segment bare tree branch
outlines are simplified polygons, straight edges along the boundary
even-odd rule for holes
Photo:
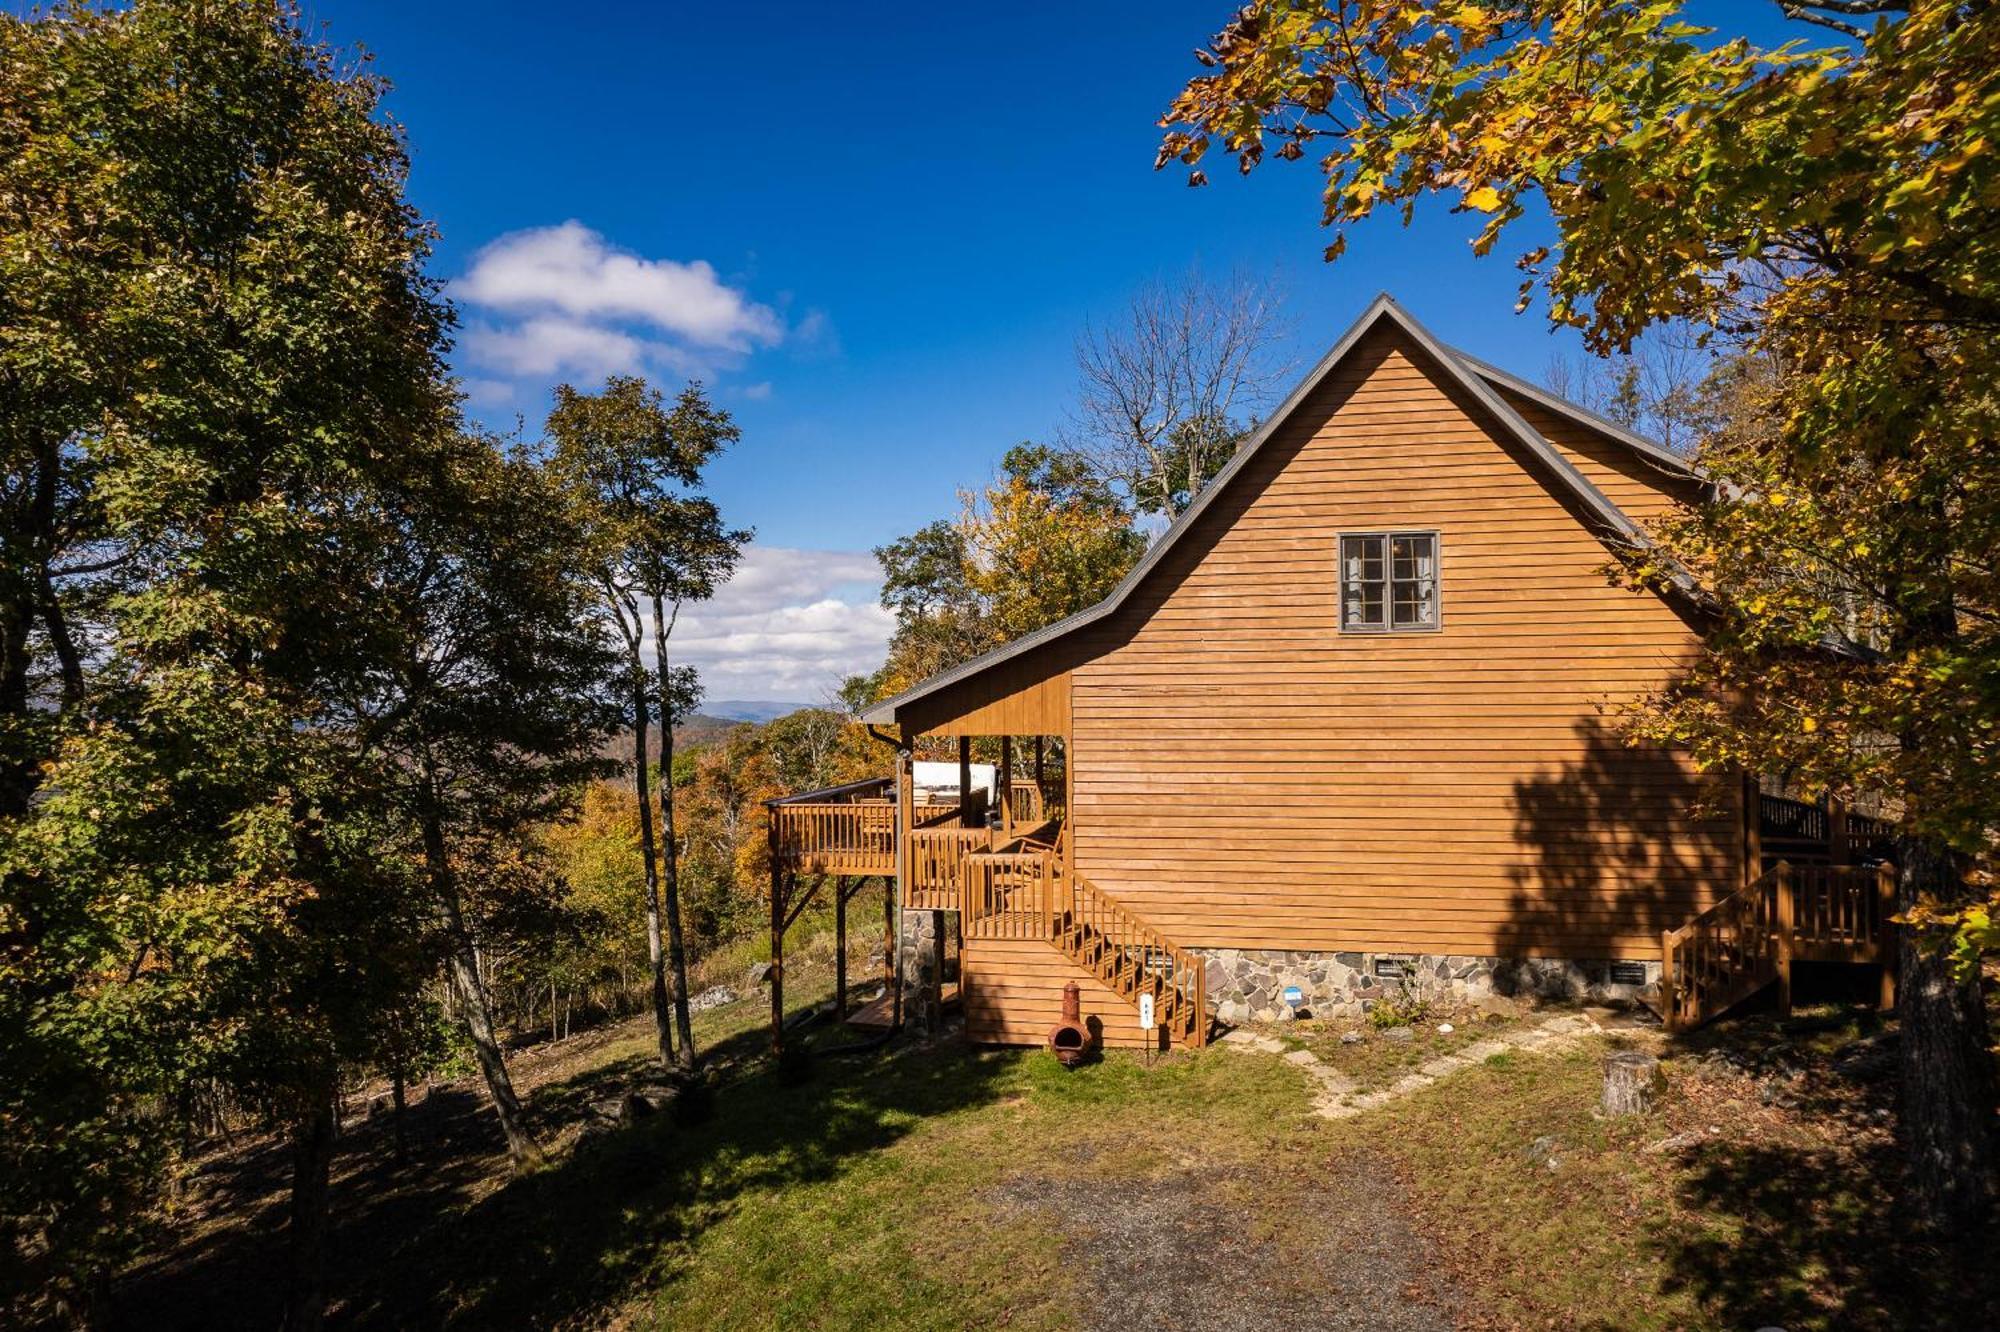
[[[1174,282],[1150,282],[1135,295],[1121,324],[1110,329],[1088,328],[1076,347],[1081,392],[1065,441],[1132,497],[1136,507],[1171,518],[1178,514],[1228,457],[1254,417],[1269,404],[1290,366],[1279,354],[1290,329],[1282,314],[1282,298],[1272,283],[1238,274],[1214,284],[1192,271]]]

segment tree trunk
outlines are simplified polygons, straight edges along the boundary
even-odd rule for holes
[[[322,1325],[325,1309],[325,1254],[328,1223],[330,1170],[337,1128],[333,1097],[330,1092],[292,1128],[293,1175],[289,1219],[290,1272],[282,1325],[285,1332],[314,1332]]]
[[[1994,1075],[1988,1048],[1987,1025],[1976,975],[1957,978],[1950,954],[1907,928],[1901,930],[1898,1002],[1902,1070],[1901,1126],[1908,1169],[1919,1219],[1941,1234],[1968,1234],[1986,1218],[1995,1190]],[[1900,838],[1899,909],[1909,911],[1923,894],[1947,904],[1965,897],[1961,857],[1925,838]]]
[[[407,1084],[402,1060],[398,1058],[392,1070],[392,1135],[394,1160],[400,1164],[407,1160]]]
[[[645,688],[645,677],[635,637],[629,644],[635,723],[635,782],[644,873],[646,926],[651,978],[651,999],[656,1025],[661,1066],[672,1067],[674,1063],[671,1014],[661,927],[661,901],[652,805],[649,789],[647,744],[650,701]]]
[[[1639,1051],[1619,1051],[1608,1056],[1605,1061],[1600,1107],[1604,1114],[1614,1116],[1649,1113],[1666,1083],[1658,1058]]]
[[[671,994],[679,1043],[677,1066],[690,1071],[696,1063],[688,998],[687,966],[678,893],[678,856],[674,820],[673,766],[675,709],[666,643],[668,630],[664,617],[662,599],[654,596],[652,605],[660,697],[661,747],[661,777],[659,785],[662,867],[661,877],[666,918]]]
[[[507,1143],[510,1159],[518,1169],[541,1161],[541,1151],[527,1130],[495,1030],[475,947],[464,921],[442,829],[434,808],[422,814],[427,871],[445,924],[449,948],[449,968],[454,995]]]

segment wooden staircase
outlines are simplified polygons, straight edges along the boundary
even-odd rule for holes
[[[1661,988],[1657,1008],[1669,1031],[1687,1031],[1705,1024],[1769,987],[1777,985],[1780,1010],[1790,1012],[1792,965],[1798,961],[1873,964],[1883,967],[1883,1004],[1892,1001],[1895,874],[1892,866],[1795,865],[1781,860],[1752,882],[1677,929],[1663,932]]]
[[[1059,840],[1055,845],[1021,844],[1018,849],[965,856],[961,862],[961,926],[968,958],[988,943],[1035,943],[1052,949],[1136,1013],[1142,996],[1151,995],[1156,1024],[1169,1044],[1206,1045],[1209,1032],[1203,959],[1171,942],[1164,934],[1066,865]]]

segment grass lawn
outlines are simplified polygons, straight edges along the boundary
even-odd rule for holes
[[[1564,1054],[1506,1053],[1354,1120],[1313,1117],[1304,1077],[1279,1057],[1215,1048],[1146,1065],[1123,1053],[1068,1073],[1041,1052],[936,1049],[818,1060],[805,1082],[784,1083],[762,1058],[764,1010],[755,996],[699,1017],[703,1043],[727,1070],[712,1120],[687,1128],[659,1116],[577,1143],[583,1108],[645,1073],[651,1033],[638,1022],[519,1061],[534,1117],[556,1157],[547,1169],[509,1180],[486,1111],[469,1089],[416,1112],[436,1119],[411,1163],[394,1165],[375,1125],[349,1135],[337,1188],[333,1324],[347,1327],[900,1328],[1237,1327],[1704,1329],[1977,1326],[1986,1306],[1895,1226],[1887,1108],[1894,1083],[1865,1019],[1830,1012],[1783,1027],[1764,1019],[1726,1025],[1669,1051],[1670,1093],[1658,1114],[1613,1122],[1594,1116],[1602,1057],[1618,1038],[1593,1039]],[[253,1151],[219,1174],[252,1199],[183,1233],[179,1246],[132,1281],[113,1321],[144,1328],[267,1326],[279,1172],[254,1192]],[[1448,1046],[1339,1045],[1319,1047],[1355,1076],[1385,1083]],[[826,978],[793,977],[802,999],[826,990]],[[821,1047],[850,1039],[827,1029],[810,1036]]]

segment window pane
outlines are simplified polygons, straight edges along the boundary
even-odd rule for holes
[[[1351,624],[1361,627],[1381,627],[1384,623],[1385,585],[1381,582],[1363,582],[1359,588],[1359,595],[1353,607],[1358,618],[1349,620]]]
[[[1384,552],[1385,540],[1379,537],[1361,538],[1362,556],[1362,578],[1373,581],[1381,581],[1386,577]]]
[[[1343,628],[1351,630],[1379,629],[1386,626],[1387,598],[1387,538],[1375,535],[1343,536],[1341,543],[1341,620]]]
[[[1415,542],[1409,537],[1396,537],[1393,542],[1393,576],[1399,580],[1414,580],[1417,576]]]
[[[1433,614],[1434,602],[1426,584],[1413,581],[1397,580],[1394,585],[1393,606],[1393,624],[1398,627],[1426,627],[1434,623]]]

